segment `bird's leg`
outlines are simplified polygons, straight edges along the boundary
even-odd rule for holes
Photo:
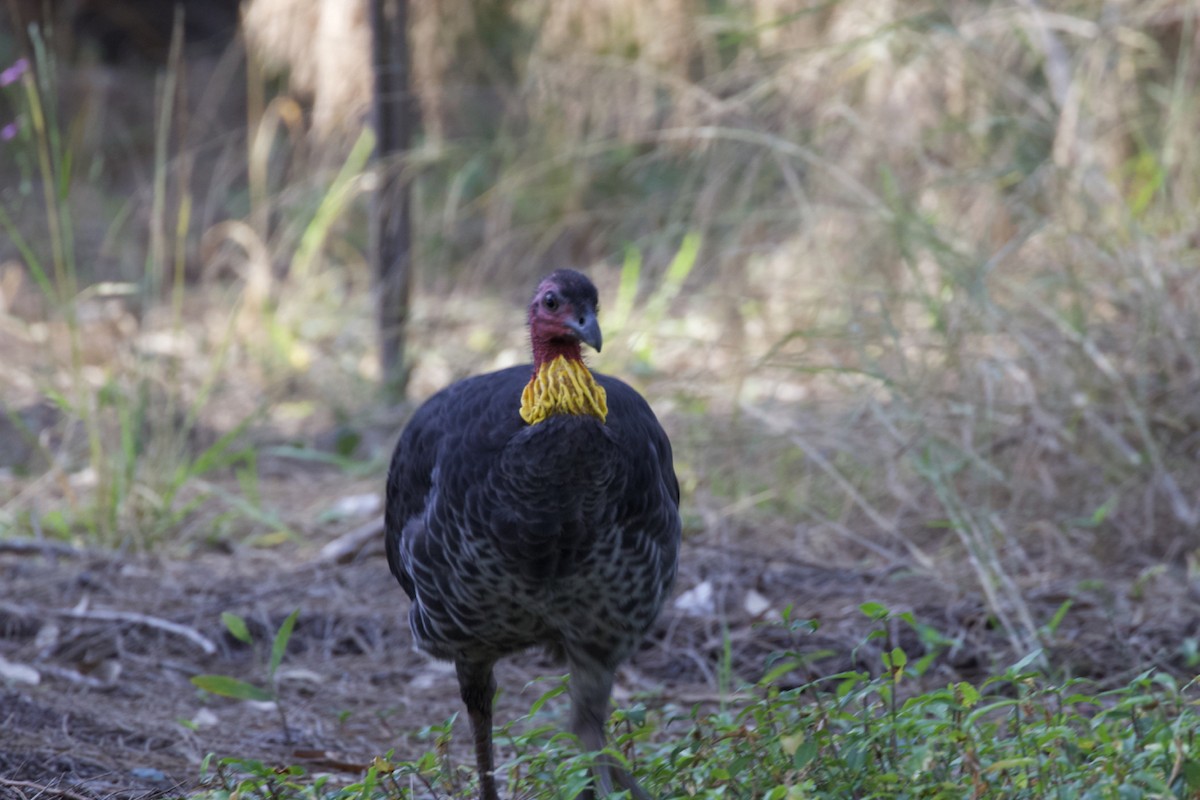
[[[605,747],[605,728],[608,718],[613,679],[613,670],[590,661],[570,658],[571,675],[569,685],[572,702],[571,732],[577,737],[585,750],[596,753]],[[629,773],[618,765],[610,755],[597,754],[593,770],[594,786],[580,794],[576,800],[591,800],[596,796],[604,797],[619,789],[627,789],[634,800],[652,800]]]
[[[455,663],[461,697],[466,707],[474,739],[477,769],[479,778],[481,800],[499,800],[496,788],[494,772],[494,757],[492,743],[492,708],[496,687],[491,662],[482,663],[460,660]]]

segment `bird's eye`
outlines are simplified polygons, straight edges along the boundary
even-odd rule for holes
[[[547,292],[543,298],[543,304],[548,310],[553,311],[557,309],[559,304],[559,301],[556,295],[552,292]]]

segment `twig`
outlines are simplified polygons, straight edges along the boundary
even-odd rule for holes
[[[60,616],[75,619],[122,622],[156,628],[177,635],[194,643],[207,655],[213,655],[217,649],[215,643],[194,629],[159,618],[139,613],[100,609],[94,610],[68,609],[55,612]]]
[[[50,677],[74,684],[96,689],[111,689],[117,685],[115,681],[104,681],[81,673],[75,670],[46,663],[40,663],[38,668],[40,672]]]
[[[64,543],[32,539],[22,539],[0,539],[0,553],[6,552],[23,554],[27,553],[50,554],[75,557],[80,557],[87,555],[86,551],[81,550]]]
[[[0,777],[0,785],[16,789],[28,789],[39,794],[47,793],[74,800],[92,800],[86,796],[69,789],[40,784],[28,781],[16,780]]]
[[[373,539],[377,539],[381,544],[383,540],[384,522],[383,517],[378,517],[363,524],[325,545],[319,552],[314,560],[315,563],[343,562],[352,558],[367,544]]]
[[[776,432],[787,436],[791,442],[801,450],[807,458],[827,475],[867,517],[880,530],[899,542],[907,551],[911,558],[925,570],[932,571],[935,561],[914,542],[903,534],[895,524],[874,507],[842,473],[839,469],[797,432],[764,412],[752,404],[744,403],[740,407]]]
[[[1047,23],[1045,16],[1037,0],[1018,0],[1018,4],[1030,14],[1033,31],[1044,56],[1043,72],[1055,103],[1061,110],[1067,103],[1071,83],[1072,67],[1069,54],[1061,41]]]

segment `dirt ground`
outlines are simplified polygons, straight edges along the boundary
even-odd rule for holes
[[[0,657],[38,673],[36,686],[11,680],[0,692],[0,794],[45,786],[87,797],[141,797],[197,788],[201,761],[207,753],[305,765],[311,770],[352,775],[393,747],[400,758],[415,756],[425,746],[416,736],[422,727],[444,720],[459,708],[452,669],[413,651],[405,620],[407,602],[376,547],[348,563],[281,562],[277,554],[248,553],[183,562],[93,554],[10,552],[0,556]],[[622,677],[618,700],[628,700],[632,693],[652,693],[655,702],[693,703],[715,698],[715,658],[722,645],[717,621],[671,611]],[[261,682],[272,632],[296,608],[302,609],[280,675],[291,740],[286,742],[278,716],[270,707],[203,695],[187,679],[201,673],[219,673]],[[525,687],[533,677],[562,672],[539,653],[530,653],[504,664],[498,677],[504,690],[498,720],[520,715],[547,686]],[[260,646],[257,652],[227,634],[219,617],[224,610],[243,615]],[[827,591],[844,582],[823,579]]]
[[[395,747],[397,758],[413,757],[431,745],[418,737],[421,728],[444,720],[459,709],[452,669],[413,651],[405,620],[407,602],[388,570],[376,539],[345,563],[328,562],[302,547],[205,555],[184,561],[0,544],[0,657],[7,680],[0,681],[0,797],[139,798],[186,792],[201,787],[201,761],[209,753],[304,767],[350,780],[376,757]],[[630,665],[619,675],[617,701],[683,708],[717,700],[724,638],[732,643],[734,680],[754,680],[770,652],[827,649],[836,654],[813,667],[826,674],[851,666],[878,664],[869,647],[856,650],[871,626],[856,607],[868,598],[908,610],[957,641],[926,680],[934,684],[979,676],[1007,657],[1003,637],[989,622],[978,597],[931,589],[928,578],[897,571],[872,574],[830,570],[750,551],[733,553],[698,534],[686,543],[678,589],[684,598],[669,609]],[[1160,573],[1121,599],[1088,607],[1087,597],[1075,596],[1084,613],[1070,614],[1056,635],[1059,659],[1076,673],[1119,680],[1134,663],[1184,671],[1177,644],[1196,633],[1197,607],[1186,586]],[[262,682],[272,632],[297,607],[301,613],[279,676],[289,736],[272,707],[205,695],[188,682],[196,674],[217,673]],[[502,690],[497,721],[521,715],[547,685],[526,686],[532,678],[561,671],[532,652],[506,662],[497,674]],[[819,632],[796,639],[778,625],[761,624],[789,602],[797,618],[820,618]],[[248,647],[226,633],[219,614],[227,611],[242,615],[260,646]],[[1047,589],[1036,602],[1037,610],[1051,615],[1063,596]],[[911,653],[924,649],[914,633],[899,627],[896,634]],[[462,720],[456,730],[460,761],[469,765]],[[1167,596],[1174,613],[1161,614]],[[541,714],[560,714],[553,702]]]
[[[0,799],[173,797],[203,788],[205,756],[255,759],[273,767],[293,764],[349,782],[389,749],[401,760],[413,759],[434,745],[421,731],[461,711],[452,668],[414,651],[407,623],[408,601],[388,570],[373,510],[359,518],[320,522],[319,510],[345,498],[370,498],[382,491],[382,477],[350,477],[336,469],[264,455],[259,464],[267,503],[295,524],[295,538],[246,544],[234,537],[212,542],[164,543],[151,555],[77,549],[62,543],[0,538]],[[867,569],[834,568],[802,561],[743,522],[691,513],[675,597],[639,652],[618,676],[617,703],[637,702],[684,717],[695,706],[715,705],[761,675],[771,655],[783,651],[829,653],[809,666],[809,673],[782,676],[791,686],[848,669],[877,669],[884,639],[866,640],[876,624],[858,610],[868,600],[907,612],[951,642],[920,684],[926,687],[993,674],[1018,657],[975,589],[969,569],[934,577],[901,563]],[[1066,599],[1074,606],[1047,641],[1052,662],[1066,674],[1116,684],[1152,665],[1191,677],[1184,643],[1200,638],[1200,593],[1185,568],[1130,564],[1119,574],[1030,575],[1026,597],[1035,620],[1050,620]],[[207,695],[189,681],[198,674],[220,674],[265,686],[271,639],[281,623],[298,608],[298,620],[277,678],[287,731],[275,706]],[[501,663],[497,724],[520,717],[551,684],[530,682],[563,670],[534,651]],[[929,646],[912,628],[896,622],[893,639],[915,657]],[[223,611],[245,618],[255,643],[248,646],[230,635],[221,619]],[[460,765],[472,765],[464,719],[457,721],[451,753]],[[371,534],[334,559],[321,548],[356,529]],[[820,621],[816,632],[792,632],[778,620],[789,606],[792,619]],[[557,723],[567,703],[560,697],[541,709],[542,721]],[[370,436],[382,447],[397,423],[389,420]]]
[[[406,622],[408,601],[388,570],[379,531],[370,532],[372,510],[356,520],[321,521],[319,511],[340,498],[372,498],[382,490],[382,476],[350,477],[336,469],[264,455],[259,464],[267,504],[295,524],[296,537],[252,546],[235,537],[213,542],[164,543],[150,555],[77,549],[62,543],[0,538],[0,798],[140,798],[183,795],[203,787],[205,756],[255,759],[272,766],[296,764],[350,783],[377,757],[394,749],[397,760],[412,759],[434,746],[420,731],[461,711],[452,668],[414,651]],[[715,705],[761,675],[771,655],[783,651],[829,653],[781,682],[795,685],[851,668],[877,670],[884,639],[866,639],[877,626],[858,609],[867,600],[907,612],[950,642],[915,689],[990,676],[1019,657],[978,593],[969,567],[941,566],[937,577],[900,563],[857,570],[804,562],[745,522],[692,512],[686,530],[676,595],[639,652],[617,677],[616,703],[639,703],[684,718],[694,706]],[[1064,674],[1115,685],[1152,666],[1191,678],[1200,631],[1200,586],[1187,568],[1148,563],[1103,568],[1079,565],[1073,574],[1055,574],[1049,557],[1042,574],[1025,574],[1024,593],[1034,620],[1050,620],[1066,600],[1072,609],[1045,639],[1051,663]],[[264,685],[272,636],[296,608],[299,618],[278,675],[287,733],[274,706],[207,695],[188,680],[199,674],[220,674]],[[551,684],[530,682],[563,670],[535,651],[503,662],[497,676],[501,688],[497,724],[520,717]],[[899,621],[891,627],[894,642],[916,657],[930,642]],[[357,528],[373,534],[339,559],[323,555],[321,549]],[[457,720],[451,752],[458,764],[471,766],[465,720]],[[245,618],[255,645],[238,642],[220,619],[224,611]],[[816,632],[792,632],[778,620],[788,606],[792,619],[820,621]],[[562,697],[544,705],[539,721],[557,723],[566,708]],[[398,424],[388,418],[372,436],[382,448]]]

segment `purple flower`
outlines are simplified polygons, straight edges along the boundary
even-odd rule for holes
[[[0,72],[0,87],[7,86],[15,82],[29,70],[29,61],[25,58],[20,58],[9,67]]]
[[[14,121],[0,128],[0,141],[9,141],[16,137],[19,131],[19,121]]]

